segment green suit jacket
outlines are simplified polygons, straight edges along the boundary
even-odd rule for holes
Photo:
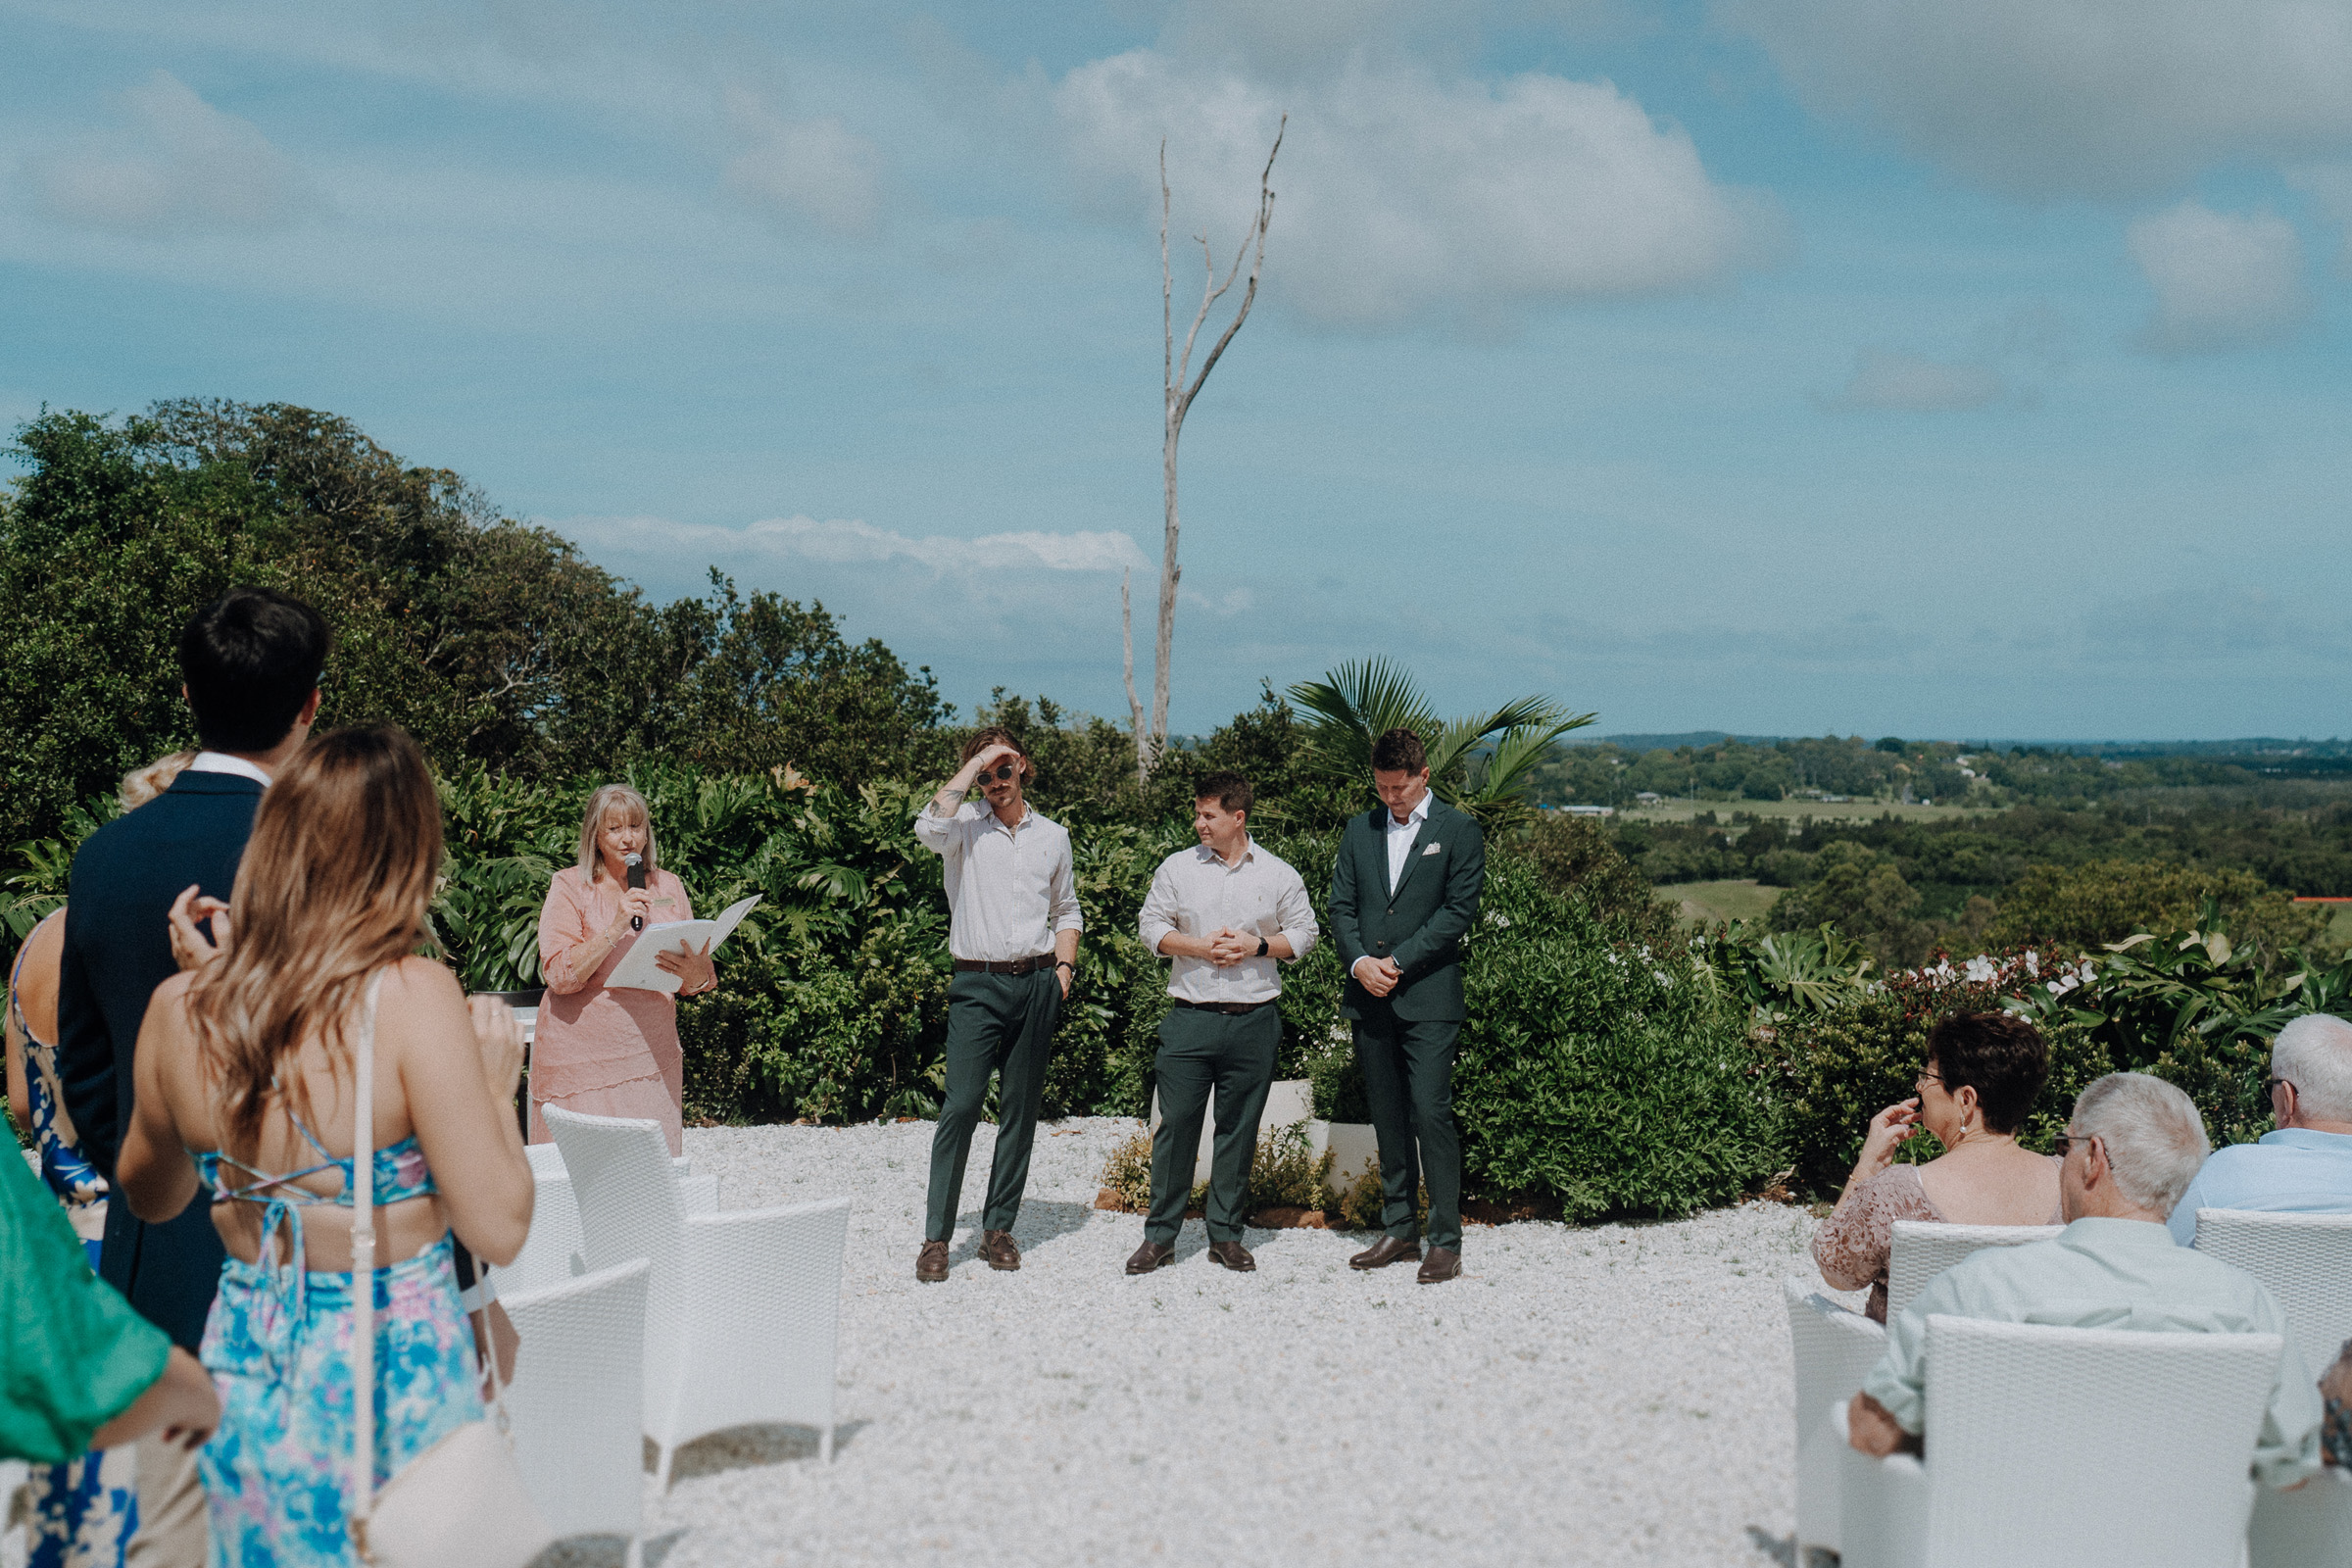
[[[1429,811],[1410,848],[1396,889],[1388,886],[1387,809],[1381,807],[1348,821],[1335,867],[1330,906],[1333,937],[1343,968],[1349,972],[1340,1006],[1343,1016],[1357,1018],[1380,1004],[1353,979],[1353,965],[1361,957],[1392,958],[1402,970],[1402,979],[1387,1000],[1397,1017],[1415,1020],[1461,1020],[1466,1016],[1459,941],[1477,918],[1484,882],[1484,838],[1474,818],[1432,797]]]

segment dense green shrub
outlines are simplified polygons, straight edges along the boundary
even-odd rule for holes
[[[1764,1034],[1786,1118],[1795,1191],[1834,1199],[1854,1167],[1871,1118],[1890,1103],[1913,1097],[1925,1060],[1927,1032],[1948,1012],[2000,1010],[2026,987],[2043,983],[2015,959],[1999,965],[1985,960],[1960,969],[1947,964],[1895,977],[1833,1011],[1795,1016]],[[2038,1020],[2051,1053],[2051,1073],[2020,1135],[2026,1147],[2043,1151],[2062,1128],[2081,1088],[2116,1065],[2087,1020],[2062,1012]],[[1924,1131],[1906,1143],[1901,1158],[1924,1161],[1941,1151]]]
[[[1491,858],[1485,905],[1467,963],[1468,1012],[1454,1083],[1454,1105],[1463,1133],[1466,1191],[1495,1200],[1550,1197],[1572,1220],[1607,1213],[1678,1215],[1733,1200],[1781,1169],[1782,1130],[1767,1084],[1744,1038],[1745,1013],[1698,978],[1684,951],[1645,948],[1623,925],[1600,922],[1581,901],[1547,894],[1525,859]]]

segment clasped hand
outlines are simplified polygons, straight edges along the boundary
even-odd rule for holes
[[[1392,957],[1367,957],[1358,960],[1353,970],[1353,976],[1372,997],[1387,998],[1401,980],[1401,968]]]
[[[1223,967],[1256,956],[1259,939],[1255,936],[1236,931],[1229,927],[1221,927],[1207,938],[1208,951],[1205,956],[1214,964]]]

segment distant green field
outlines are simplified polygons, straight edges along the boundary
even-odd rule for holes
[[[1889,814],[1903,820],[1928,822],[1993,813],[2000,808],[1907,804],[1866,800],[1833,804],[1809,800],[1695,802],[1672,799],[1653,807],[1621,808],[1620,816],[1630,820],[1686,821],[1710,810],[1726,823],[1736,811],[1750,813],[1762,818],[1791,821],[1807,817],[1822,821],[1868,821]]]
[[[1669,884],[1656,890],[1663,897],[1680,901],[1682,917],[1688,922],[1705,924],[1734,919],[1760,921],[1785,890],[1761,885],[1750,879]]]

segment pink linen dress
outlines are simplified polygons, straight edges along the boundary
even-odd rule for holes
[[[642,936],[625,934],[591,974],[577,973],[571,954],[612,921],[626,887],[573,866],[556,873],[540,919],[539,950],[546,985],[532,1051],[530,1082],[530,1142],[550,1142],[540,1108],[551,1104],[584,1114],[658,1120],[673,1155],[681,1151],[683,1070],[674,998],[667,993],[632,988],[607,988],[605,981]],[[647,878],[656,905],[647,925],[692,918],[691,901],[678,877],[658,869]]]

